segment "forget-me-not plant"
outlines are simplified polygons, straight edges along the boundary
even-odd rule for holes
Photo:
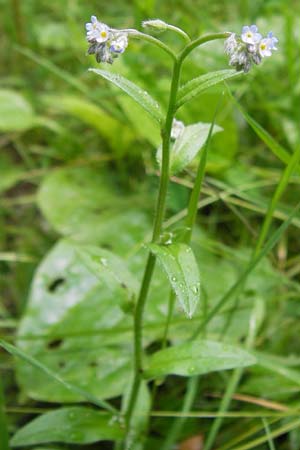
[[[181,282],[177,284],[177,276],[168,277],[174,294],[182,299],[186,313],[190,318],[200,297],[198,270],[195,259],[191,259],[192,250],[189,246],[198,208],[198,201],[205,170],[208,142],[213,133],[214,123],[210,126],[199,163],[194,184],[187,209],[187,214],[184,226],[184,232],[180,234],[171,251],[174,236],[169,233],[166,240],[164,233],[164,223],[169,182],[172,171],[172,151],[177,144],[178,167],[182,170],[201,149],[196,131],[187,136],[180,148],[180,137],[190,129],[183,123],[175,118],[178,109],[185,103],[195,97],[206,88],[237,75],[234,70],[223,70],[200,76],[184,84],[181,83],[181,74],[184,62],[191,52],[207,42],[225,39],[225,53],[230,56],[229,64],[240,71],[248,72],[253,64],[261,64],[262,58],[271,56],[278,40],[271,32],[265,37],[260,34],[256,25],[244,26],[240,35],[231,32],[213,33],[193,39],[184,30],[158,19],[144,21],[142,25],[146,30],[161,33],[169,31],[177,33],[184,42],[179,51],[175,51],[161,40],[149,34],[133,29],[116,30],[99,21],[96,16],[91,16],[91,22],[86,24],[86,37],[89,44],[88,54],[94,54],[98,63],[111,63],[125,51],[128,45],[128,37],[144,40],[159,47],[172,59],[173,65],[168,104],[165,114],[157,101],[149,94],[129,80],[112,72],[95,69],[91,70],[119,87],[148,112],[161,128],[162,143],[160,147],[160,180],[150,248],[139,292],[134,308],[134,327],[133,380],[124,414],[126,434],[123,442],[117,443],[116,450],[127,450],[131,448],[135,427],[133,419],[136,405],[145,372],[143,330],[145,308],[156,262],[157,256],[162,255],[166,266],[171,262],[172,269],[179,267],[179,274],[184,273]],[[167,342],[168,329],[174,306],[173,297],[170,294],[168,315],[163,341]],[[198,131],[197,125],[192,129]]]

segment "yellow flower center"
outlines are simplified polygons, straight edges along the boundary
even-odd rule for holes
[[[106,38],[107,36],[107,32],[105,31],[101,31],[100,35],[101,33],[101,37]]]
[[[264,43],[260,45],[261,50],[265,50],[266,48],[266,43],[265,45]]]
[[[247,35],[248,38],[252,38],[252,33],[248,32]]]

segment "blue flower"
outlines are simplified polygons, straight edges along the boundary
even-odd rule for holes
[[[102,62],[112,64],[114,60],[119,54],[123,54],[128,45],[128,33],[124,30],[116,30],[109,27],[106,24],[99,22],[96,16],[91,16],[91,22],[86,24],[86,36],[89,43],[88,54],[94,54],[97,62],[101,63]]]
[[[254,44],[258,43],[261,39],[262,37],[260,33],[258,33],[258,29],[256,25],[251,25],[250,27],[248,26],[244,26],[242,30],[241,36],[241,40],[245,43],[250,44]]]
[[[274,36],[272,32],[268,33],[267,37],[262,38],[261,34],[259,33],[256,25],[246,26],[242,27],[242,32],[240,36],[233,33],[231,34],[224,44],[224,52],[230,56],[229,64],[239,70],[243,70],[244,72],[248,72],[253,64],[261,64],[262,58],[271,56],[273,50],[277,50],[276,45],[278,39]]]
[[[96,16],[91,16],[91,22],[86,24],[87,35],[86,33],[86,35],[88,42],[96,42],[101,43],[106,42],[109,38],[110,32],[109,27],[105,24],[98,21]]]
[[[127,33],[120,33],[120,34],[115,36],[111,42],[110,47],[110,51],[113,53],[121,54],[124,52],[128,45],[128,40]]]

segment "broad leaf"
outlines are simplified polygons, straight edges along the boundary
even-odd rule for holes
[[[172,374],[187,376],[191,376],[209,373],[214,371],[218,371],[247,366],[255,364],[256,360],[252,355],[238,347],[217,342],[199,339],[191,341],[159,351],[151,356],[148,362],[148,366],[145,371],[145,378],[155,378]]]
[[[224,81],[240,75],[244,72],[238,72],[235,70],[226,69],[202,75],[190,81],[184,85],[180,88],[178,93],[176,107],[177,109],[185,103],[189,101],[207,89]]]
[[[34,126],[36,121],[36,117],[32,108],[28,101],[22,96],[18,93],[14,91],[10,90],[0,89],[0,132],[24,131]]]
[[[154,244],[150,244],[150,249],[157,257],[168,277],[170,283],[177,297],[182,308],[188,317],[192,317],[200,298],[200,278],[197,263],[191,248],[185,244],[173,244],[166,246]]]
[[[120,286],[120,288],[128,292],[128,297],[135,295],[138,288],[139,284],[128,269],[124,261],[120,257],[105,249],[89,245],[77,245],[76,250],[82,261],[91,272],[92,273],[103,282],[109,285],[116,284]]]
[[[170,161],[170,173],[175,174],[181,171],[194,159],[197,154],[201,149],[205,143],[209,134],[210,124],[204,123],[197,123],[185,127],[185,128],[182,134],[175,142],[171,150]],[[222,131],[222,128],[216,125],[215,124],[212,134]],[[161,146],[158,152],[158,160],[161,165]]]
[[[18,430],[11,441],[11,446],[15,447],[28,446],[38,444],[56,442],[60,443],[79,444],[89,444],[103,440],[117,440],[122,439],[124,432],[120,425],[111,414],[104,414],[90,408],[82,407],[70,407],[55,410],[44,414],[31,421],[31,422]]]
[[[147,217],[143,212],[132,208],[135,198],[122,196],[118,190],[112,185],[111,180],[96,168],[79,167],[75,168],[64,168],[52,171],[43,181],[38,192],[38,204],[47,220],[58,233],[69,236],[77,240],[90,243],[96,243],[121,253],[130,249],[135,244],[143,240],[149,226]]]
[[[122,394],[131,373],[131,336],[123,333],[112,333],[111,329],[118,326],[130,328],[131,318],[123,312],[122,306],[128,304],[128,292],[116,282],[111,281],[109,286],[91,273],[79,258],[76,248],[68,241],[61,241],[50,252],[38,268],[35,274],[26,311],[19,328],[18,347],[48,368],[66,382],[75,385],[100,399],[113,397]],[[39,400],[65,402],[82,401],[82,395],[68,389],[26,361],[18,360],[17,365],[18,382],[28,396]]]
[[[91,68],[89,70],[99,75],[112,83],[117,86],[125,92],[144,108],[157,122],[162,123],[163,117],[159,104],[145,91],[124,77],[120,75],[105,71]]]
[[[1,339],[0,340],[0,346],[12,355],[29,364],[29,366],[34,368],[46,375],[46,379],[50,379],[55,382],[55,386],[62,386],[77,396],[77,397],[87,401],[99,407],[101,407],[109,411],[113,412],[118,411],[108,403],[102,400],[100,400],[96,397],[83,389],[65,380],[59,375],[51,369],[30,355],[19,348]]]

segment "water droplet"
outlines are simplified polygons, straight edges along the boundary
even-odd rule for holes
[[[107,266],[108,262],[106,258],[100,258],[100,261],[103,266]]]
[[[195,373],[196,368],[193,366],[192,366],[188,368],[188,373],[192,374]]]
[[[184,287],[184,285],[181,281],[181,283],[179,283],[179,287],[182,288]]]
[[[172,276],[171,279],[174,283],[175,282],[177,281],[177,278],[174,276]]]
[[[199,284],[195,285],[192,287],[192,291],[194,294],[198,294],[199,292],[199,285],[197,285]]]

